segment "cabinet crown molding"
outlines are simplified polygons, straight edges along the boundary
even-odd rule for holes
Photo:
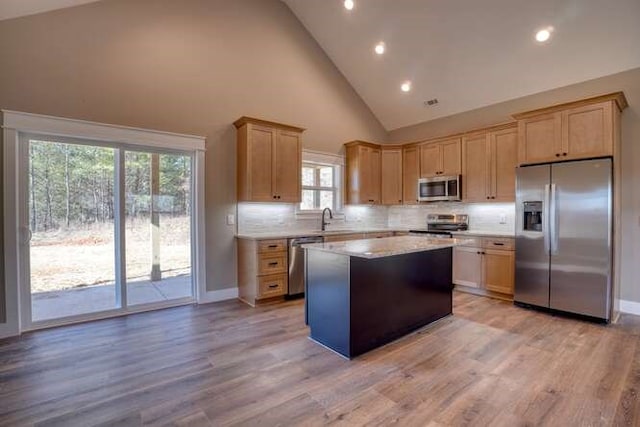
[[[246,116],[243,116],[237,120],[232,124],[238,129],[248,123],[264,126],[272,127],[296,132],[303,132],[306,130],[303,128],[294,126],[260,119],[250,117]]]
[[[360,140],[354,140],[344,144],[344,146],[348,148],[349,147],[361,145],[362,146],[366,146],[377,149],[381,148],[381,144],[378,144]]]
[[[619,110],[622,111],[629,105],[623,92],[620,91],[612,93],[586,98],[580,100],[558,104],[551,106],[515,114],[511,115],[514,119],[519,120],[528,118],[544,114],[552,113],[567,109],[609,101],[614,101]]]

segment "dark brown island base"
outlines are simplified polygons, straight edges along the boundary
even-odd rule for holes
[[[307,245],[306,268],[306,295],[307,319],[310,329],[310,338],[348,358],[352,358],[390,342],[452,313],[452,247],[462,243],[460,239],[437,239],[413,236],[394,237]]]

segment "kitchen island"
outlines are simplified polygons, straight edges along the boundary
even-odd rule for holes
[[[306,245],[306,295],[307,319],[310,329],[310,338],[348,358],[352,358],[385,344],[452,313],[452,247],[465,242],[458,239],[430,238],[415,235]]]

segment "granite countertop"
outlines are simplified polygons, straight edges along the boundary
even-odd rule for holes
[[[370,259],[441,249],[461,245],[469,242],[464,239],[442,238],[436,238],[416,236],[399,236],[383,238],[354,240],[350,241],[338,242],[320,243],[303,245],[302,247],[308,250],[314,250]]]
[[[364,233],[387,232],[406,232],[420,227],[396,227],[392,228],[353,229],[337,230],[328,230],[323,232],[318,230],[298,231],[259,232],[253,233],[242,233],[236,234],[236,238],[252,240],[273,239],[280,239],[313,236],[325,236],[351,234]],[[489,237],[515,237],[515,232],[510,232],[491,230],[469,230],[465,231],[452,232],[455,235]]]

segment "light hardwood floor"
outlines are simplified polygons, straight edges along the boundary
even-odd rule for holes
[[[501,426],[536,425],[579,426],[640,425],[640,319],[625,315],[619,325],[604,326],[528,311],[504,302],[466,294],[455,293],[454,315],[389,345],[349,362],[307,339],[301,300],[254,309],[235,301],[193,307],[189,306],[31,333],[17,339],[0,341],[0,426],[39,425],[48,426],[139,425],[221,426],[228,425],[399,425],[422,426],[496,425]]]

